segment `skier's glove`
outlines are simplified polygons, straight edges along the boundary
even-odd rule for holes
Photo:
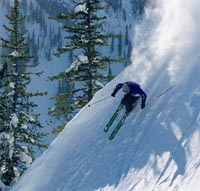
[[[113,97],[115,97],[115,94],[113,93],[110,95]]]
[[[142,105],[141,103],[141,108],[142,110],[145,106],[144,102]]]

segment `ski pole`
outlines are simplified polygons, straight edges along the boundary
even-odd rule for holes
[[[170,87],[160,94],[151,99],[150,102],[151,103],[155,101],[159,98],[165,94],[173,88],[176,86],[170,86]]]
[[[103,98],[99,100],[98,99],[95,103],[94,101],[93,103],[88,105],[89,108],[90,106],[100,102],[104,100],[109,98],[110,97],[112,96],[108,96]]]

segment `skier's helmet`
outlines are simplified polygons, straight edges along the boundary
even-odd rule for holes
[[[128,93],[130,91],[130,87],[126,84],[124,84],[122,88],[122,91],[126,93]]]

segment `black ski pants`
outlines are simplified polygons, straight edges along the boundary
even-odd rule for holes
[[[133,105],[136,101],[137,100],[139,99],[139,96],[133,96],[129,94],[125,94],[121,101],[122,106],[123,105],[125,105],[126,109],[126,112],[129,113],[133,110]]]

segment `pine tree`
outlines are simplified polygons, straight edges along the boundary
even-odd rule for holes
[[[126,24],[126,30],[124,42],[125,46],[128,46],[129,44],[129,39],[128,26]]]
[[[11,8],[10,15],[6,15],[10,26],[3,25],[8,35],[7,39],[1,38],[2,56],[2,61],[0,69],[0,90],[1,94],[0,101],[0,178],[5,185],[11,185],[27,168],[34,159],[34,153],[35,147],[43,148],[47,146],[47,145],[43,143],[43,138],[46,134],[42,133],[41,129],[42,127],[38,119],[38,115],[33,113],[32,111],[37,105],[30,99],[35,96],[41,96],[45,94],[41,92],[31,93],[33,92],[27,92],[27,87],[31,81],[31,74],[40,75],[40,72],[37,73],[31,72],[31,69],[37,65],[30,63],[32,57],[29,54],[29,50],[30,42],[25,41],[25,37],[28,31],[24,29],[25,17],[19,13],[19,7],[20,5],[19,0],[14,0],[14,4]]]
[[[122,37],[122,33],[120,31],[121,38],[119,38],[118,45],[118,53],[120,57],[122,54],[122,48],[123,44],[122,41],[123,41]]]
[[[59,79],[63,79],[72,86],[74,87],[61,95],[59,94],[54,98],[56,102],[54,110],[51,110],[51,114],[59,118],[64,117],[66,123],[66,120],[70,120],[77,112],[81,108],[89,102],[92,98],[95,93],[109,80],[110,76],[108,73],[108,66],[110,62],[122,61],[119,59],[114,59],[107,56],[102,56],[101,52],[102,47],[107,46],[108,39],[114,37],[119,37],[119,35],[115,35],[111,33],[103,34],[102,31],[103,25],[103,21],[105,21],[106,17],[98,13],[106,8],[101,0],[82,0],[75,3],[75,11],[67,14],[60,14],[56,17],[62,20],[67,21],[71,20],[71,25],[64,25],[63,30],[68,34],[64,37],[67,39],[67,43],[62,47],[58,49],[58,55],[72,50],[75,60],[66,71],[61,73],[58,75],[51,78],[52,80]],[[58,112],[63,114],[58,116]]]
[[[144,11],[145,4],[147,3],[147,0],[132,0],[130,1],[132,6],[132,11],[135,16],[139,16],[143,15]]]

